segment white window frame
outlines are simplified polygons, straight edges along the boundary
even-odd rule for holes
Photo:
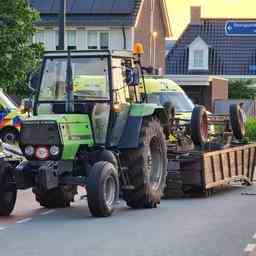
[[[97,50],[101,50],[100,39],[101,32],[102,33],[107,33],[108,35],[108,49],[110,49],[110,38],[111,34],[109,30],[88,30],[87,33],[87,49],[89,49],[88,41],[89,39],[89,33],[92,32],[96,33],[97,35]]]
[[[207,71],[209,68],[209,47],[202,38],[198,37],[189,45],[189,62],[188,69],[191,70],[203,70]],[[199,54],[201,54],[201,61],[197,61],[199,60]],[[199,62],[201,62],[201,66],[200,64]]]
[[[199,69],[204,68],[204,50],[202,49],[195,49],[193,52],[193,64],[194,68],[198,68]]]

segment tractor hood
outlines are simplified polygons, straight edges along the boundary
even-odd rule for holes
[[[45,146],[49,147],[53,145],[61,145],[62,149],[62,160],[69,160],[74,158],[78,150],[80,145],[85,145],[90,146],[94,144],[93,136],[90,119],[88,115],[84,114],[66,114],[60,115],[52,114],[54,115],[48,114],[50,115],[43,115],[35,116],[31,118],[24,120],[22,125],[21,132],[21,144],[23,148],[27,145],[38,146]]]

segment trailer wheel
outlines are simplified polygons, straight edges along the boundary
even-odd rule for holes
[[[202,146],[207,143],[208,139],[208,115],[206,110],[204,106],[196,106],[193,110],[191,120],[191,138],[195,146]]]
[[[87,194],[88,204],[91,214],[96,217],[106,217],[111,216],[115,209],[116,200],[117,202],[119,195],[119,184],[118,171],[112,163],[104,161],[100,161],[93,166],[89,176],[86,188],[87,190]]]
[[[245,123],[243,115],[243,110],[237,105],[235,104],[230,106],[230,119],[231,125],[233,132],[234,135],[236,139],[241,140],[245,135]]]
[[[134,189],[128,189],[123,191],[123,197],[127,204],[129,206],[136,209],[141,208],[155,208],[160,202],[161,197],[163,196],[163,192],[166,185],[167,167],[167,153],[166,142],[163,130],[158,120],[151,118],[144,120],[140,135],[140,149],[129,151],[123,154],[123,158],[124,164],[127,168],[127,174],[131,185]]]
[[[35,198],[38,203],[42,206],[48,208],[66,208],[70,207],[70,202],[74,202],[74,198],[77,193],[77,186],[73,185],[66,185],[64,186],[60,186],[56,188],[46,191],[41,191],[37,188],[32,189],[34,194],[35,194]]]
[[[9,216],[13,210],[16,202],[17,195],[17,191],[14,178],[11,171],[11,166],[3,161],[1,161],[0,164],[0,216]]]

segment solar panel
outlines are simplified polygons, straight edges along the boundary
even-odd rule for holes
[[[136,0],[67,0],[67,13],[76,14],[131,14],[135,8],[135,4]],[[41,13],[46,14],[46,13],[51,14],[55,13],[55,14],[59,12],[60,0],[30,0],[30,4]]]
[[[115,0],[95,0],[94,3],[92,10],[92,13],[97,14],[109,14],[111,13],[113,4],[117,1]]]
[[[124,14],[128,14],[132,13],[135,6],[135,2],[137,1],[133,0],[121,0],[123,1],[117,0],[114,5],[112,11],[113,14],[123,13]],[[108,0],[104,0],[106,1]]]
[[[91,10],[95,0],[70,0],[67,2],[69,2],[67,10],[68,13],[78,14],[90,14],[91,12]]]

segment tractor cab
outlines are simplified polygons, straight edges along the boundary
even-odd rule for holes
[[[80,119],[85,126],[79,125],[83,131],[87,125],[92,132],[91,138],[86,140],[83,144],[90,144],[93,139],[95,144],[102,145],[108,144],[113,146],[117,145],[120,139],[132,104],[137,104],[141,103],[141,99],[138,93],[139,77],[139,69],[132,52],[126,51],[70,51],[58,51],[45,53],[41,70],[41,75],[37,81],[35,99],[33,108],[34,116],[34,120],[42,119],[53,120],[58,116],[58,120],[65,116],[65,120],[59,122],[70,123],[74,118],[78,124]],[[87,123],[91,120],[91,124]]]

